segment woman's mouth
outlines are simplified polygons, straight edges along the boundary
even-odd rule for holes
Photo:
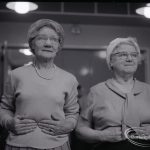
[[[48,52],[53,52],[53,50],[49,50],[45,49],[41,51]]]

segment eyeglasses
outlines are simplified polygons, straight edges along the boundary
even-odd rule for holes
[[[37,40],[42,42],[46,42],[48,39],[53,42],[58,43],[59,41],[59,39],[55,37],[49,37],[40,35],[36,37]]]
[[[120,58],[121,59],[127,59],[129,56],[133,59],[137,59],[139,55],[139,53],[137,52],[128,53],[126,52],[116,52],[118,53],[113,53],[110,55],[115,56],[116,56]]]

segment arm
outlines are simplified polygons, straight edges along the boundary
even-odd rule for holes
[[[79,138],[86,141],[86,142],[90,143],[94,143],[109,142],[117,142],[122,140],[121,131],[121,129],[117,127],[108,128],[103,130],[97,130],[92,128],[87,120],[82,119],[84,118],[79,117],[78,123],[76,128],[76,132],[78,137]]]
[[[5,83],[3,96],[2,97],[0,105],[0,123],[4,128],[9,129],[9,127],[11,123],[14,116],[15,109],[14,102],[14,90],[13,88],[11,76],[12,76],[11,73],[10,74],[7,79]]]
[[[100,132],[92,128],[93,108],[94,110],[94,91],[90,90],[87,94],[80,99],[80,106],[81,110],[80,114],[76,128],[76,134],[78,138],[85,141],[89,143],[96,143],[100,141],[99,133]]]
[[[81,108],[80,117],[79,117],[76,129],[77,136],[81,139],[84,140],[89,143],[93,143],[109,142],[113,142],[120,141],[121,139],[121,128],[119,127],[108,127],[104,129],[95,129],[93,126],[93,121],[94,121],[93,114],[98,103],[97,104],[97,99],[99,102],[101,97],[96,93],[97,92],[93,89],[91,89],[88,95],[84,97],[81,99],[82,103],[81,104]],[[94,116],[98,118],[100,116]],[[94,122],[94,124],[96,124],[96,122]],[[99,110],[98,108],[97,110]],[[100,106],[100,103],[99,104]],[[97,113],[98,115],[98,112]]]
[[[58,123],[56,124],[58,125],[54,126],[58,128],[56,129],[58,133],[59,131],[61,135],[61,132],[63,134],[67,134],[74,130],[75,126],[76,126],[77,120],[73,118],[69,118],[63,119],[56,116],[58,115],[52,114],[52,116],[51,116],[54,121],[57,121],[54,123]]]
[[[77,137],[81,139],[82,140],[84,140],[89,143],[95,143],[100,142],[101,133],[99,131],[95,130],[90,127],[90,123],[86,120],[81,117],[79,117],[76,129],[76,133]]]
[[[47,120],[41,120],[38,124],[38,125],[44,133],[52,135],[64,135],[69,134],[73,129],[74,131],[74,129],[76,125],[76,121],[77,123],[76,119],[72,118],[69,118],[65,119],[57,113],[55,113],[51,115],[51,119]]]
[[[36,128],[36,124],[35,121],[25,118],[22,116],[15,116],[15,101],[16,103],[15,94],[14,81],[12,79],[12,74],[11,72],[5,84],[4,90],[4,94],[3,94],[0,106],[0,124],[9,131],[13,132],[15,134],[25,134],[29,132],[31,132]]]
[[[79,114],[79,110],[78,97],[78,92],[77,90],[78,82],[75,80],[70,92],[70,93],[67,94],[66,97],[64,108],[66,124],[67,127],[68,125],[68,130],[71,130],[72,131],[75,127],[76,126]]]

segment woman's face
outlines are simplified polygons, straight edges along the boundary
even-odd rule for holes
[[[59,41],[59,37],[57,33],[52,29],[48,27],[44,27],[39,30],[38,34],[33,41],[33,47],[35,56],[38,57],[46,59],[50,59],[55,57],[57,52],[59,51],[59,47],[60,45]]]
[[[138,52],[136,50],[134,46],[127,44],[122,44],[118,46],[114,51],[111,56],[111,61],[110,61],[112,68],[113,66],[113,71],[118,74],[122,73],[129,74],[134,74],[134,73],[137,69],[140,57]]]

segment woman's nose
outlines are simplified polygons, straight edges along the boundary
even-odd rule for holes
[[[126,58],[126,60],[130,60],[131,62],[132,58],[132,57],[129,53]]]
[[[51,45],[52,41],[51,42],[50,38],[47,38],[47,39],[45,43],[49,45]]]

